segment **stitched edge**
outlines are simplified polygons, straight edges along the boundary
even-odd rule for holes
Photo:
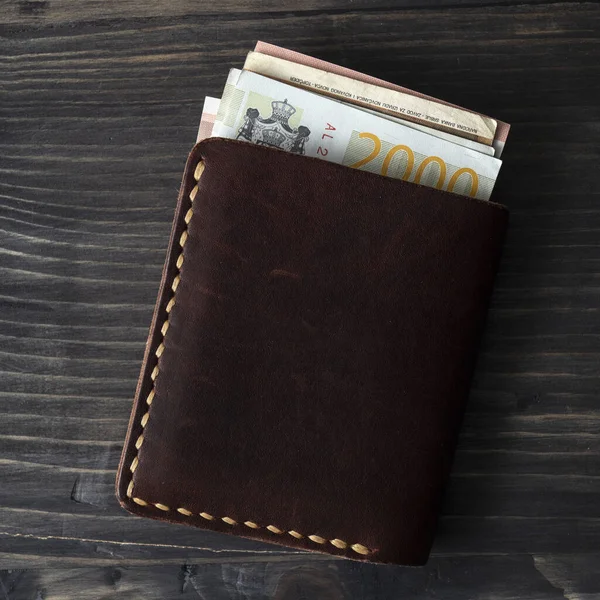
[[[183,507],[173,508],[158,502],[149,502],[141,498],[134,496],[134,485],[133,476],[139,464],[139,452],[144,442],[144,435],[143,431],[149,422],[151,405],[155,396],[155,383],[160,371],[157,363],[151,373],[152,387],[146,399],[147,409],[140,419],[140,424],[142,431],[135,443],[136,453],[129,467],[131,478],[127,488],[126,495],[135,503],[143,507],[152,506],[163,512],[175,511],[180,514],[187,517],[196,516],[193,512]],[[371,554],[372,550],[359,543],[351,544],[337,538],[327,539],[315,534],[304,535],[294,530],[284,530],[272,525],[262,526],[253,521],[248,520],[240,523],[227,516],[219,517],[205,512],[201,512],[196,515],[208,521],[221,521],[232,527],[243,525],[251,529],[264,529],[275,535],[288,534],[297,539],[307,539],[316,544],[323,545],[328,542],[338,549],[350,549],[358,554],[365,555]],[[198,191],[197,183],[188,195],[191,206],[184,216],[185,228],[180,236],[179,243],[181,250],[176,262],[177,271],[171,285],[172,295],[166,307],[167,317],[161,328],[161,338],[155,353],[158,362],[165,349],[164,341],[169,327],[169,314],[175,304],[176,291],[180,281],[181,268],[184,261],[184,247],[188,237],[188,226],[193,214],[193,203]],[[204,162],[200,160],[196,166],[194,173],[194,178],[198,183],[205,167]]]

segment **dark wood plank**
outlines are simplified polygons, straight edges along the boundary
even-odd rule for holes
[[[272,560],[268,562],[232,561],[225,563],[210,561],[194,564],[184,563],[140,567],[116,565],[55,569],[17,570],[0,572],[0,593],[11,600],[41,600],[47,598],[58,600],[109,598],[140,598],[162,600],[193,598],[212,600],[227,600],[233,598],[290,600],[359,598],[363,600],[393,600],[406,597],[411,598],[461,600],[465,598],[489,598],[541,600],[556,600],[564,598],[592,598],[600,583],[598,555],[577,556],[542,556],[445,558],[435,558],[424,568],[379,567],[340,560]],[[582,580],[577,575],[584,570],[587,576]]]
[[[172,2],[168,17],[159,2],[84,2],[78,11],[62,2],[1,2],[0,218],[0,567],[36,569],[1,574],[0,598],[93,597],[231,597],[318,597],[526,598],[582,597],[600,593],[600,488],[598,376],[600,328],[599,312],[600,214],[597,178],[600,84],[598,55],[599,5],[595,3],[548,3],[501,7],[504,2],[450,3],[359,1],[349,8],[333,0],[299,5],[266,1],[257,6],[236,0],[218,6]],[[113,482],[159,278],[183,163],[193,142],[204,95],[218,95],[228,67],[239,65],[257,38],[279,43],[469,106],[514,123],[495,196],[512,207],[511,226],[432,562],[423,570],[380,568],[314,557],[277,547],[130,517],[116,505]],[[85,567],[84,571],[48,569],[44,566]]]
[[[93,0],[80,0],[75,11],[70,3],[62,1],[57,2],[49,0],[0,0],[0,12],[3,16],[3,22],[15,25],[40,26],[111,19],[161,17],[201,16],[206,19],[218,19],[222,14],[232,15],[236,13],[242,15],[260,12],[267,18],[290,12],[299,15],[306,13],[338,13],[361,10],[376,10],[417,8],[426,10],[447,7],[468,7],[474,5],[473,0],[351,0],[347,2],[336,0],[309,0],[293,4],[276,0],[261,0],[259,4],[250,0],[221,0],[218,5],[205,2],[190,3],[183,0],[171,0],[167,6],[159,0],[148,0],[144,2],[122,2],[118,0],[106,0],[100,3]],[[520,0],[478,0],[478,6],[510,6],[520,4]],[[548,0],[528,0],[528,4],[548,4]],[[574,3],[578,0],[560,0],[564,3]]]

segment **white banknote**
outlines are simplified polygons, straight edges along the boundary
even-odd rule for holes
[[[232,69],[229,74],[212,131],[212,136],[244,140],[253,143],[279,148],[294,153],[319,158],[351,167],[482,199],[489,199],[502,161],[465,147],[331,99],[251,72]]]
[[[410,127],[430,134],[445,140],[451,141],[459,145],[472,149],[490,156],[495,156],[494,148],[486,145],[437,130],[433,130],[427,127],[385,115],[384,118],[398,122]],[[205,99],[196,141],[198,142],[206,138],[211,137],[216,116],[220,103],[220,99],[210,97],[206,97]],[[361,108],[361,109],[376,115],[383,116],[378,113],[369,109]]]

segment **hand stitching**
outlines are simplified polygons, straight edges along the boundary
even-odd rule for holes
[[[338,549],[349,549],[361,555],[369,555],[372,551],[364,545],[356,543],[351,545],[344,541],[336,538],[329,540],[315,534],[306,536],[294,530],[285,531],[273,525],[261,526],[250,520],[240,523],[227,516],[219,518],[205,512],[200,512],[197,516],[209,521],[219,520],[231,527],[242,525],[254,530],[264,529],[275,535],[282,535],[286,533],[297,539],[307,539],[316,544],[323,545],[328,542]],[[198,191],[198,183],[205,167],[204,163],[201,159],[197,165],[194,172],[195,185],[188,197],[192,206],[185,214],[184,219],[186,226],[179,239],[181,250],[176,262],[177,272],[171,284],[172,295],[166,307],[167,318],[160,329],[162,337],[155,352],[157,361],[165,350],[164,340],[169,327],[169,321],[168,317],[175,303],[176,292],[181,279],[181,270],[184,260],[183,250],[188,237],[187,228],[192,218],[193,212],[193,203]],[[138,497],[134,496],[134,486],[133,475],[139,464],[139,452],[144,442],[144,435],[142,431],[135,443],[136,454],[130,465],[131,479],[126,492],[127,497],[140,506],[152,506],[163,512],[168,512],[172,510],[169,506],[161,503],[152,503]],[[152,381],[152,388],[146,398],[147,410],[141,417],[140,424],[143,430],[147,426],[150,415],[150,407],[155,396],[155,383],[160,371],[157,363],[150,376]],[[173,509],[180,514],[187,517],[196,516],[193,512],[183,507]]]

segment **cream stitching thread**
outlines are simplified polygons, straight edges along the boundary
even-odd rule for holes
[[[315,534],[306,536],[294,530],[285,531],[273,525],[262,526],[250,520],[241,523],[250,529],[264,529],[276,535],[288,534],[297,539],[307,539],[317,544],[323,545],[328,542],[338,549],[350,549],[359,554],[364,555],[370,554],[372,550],[361,544],[348,545],[345,541],[336,538],[329,540]],[[175,295],[180,282],[180,271],[184,261],[183,249],[188,238],[187,226],[190,222],[193,214],[193,203],[198,191],[197,183],[189,194],[189,199],[192,206],[185,214],[184,219],[186,226],[179,239],[179,244],[182,250],[176,261],[178,272],[175,276],[171,285],[173,294],[165,308],[167,316],[171,311],[175,303]],[[133,495],[134,487],[133,475],[139,464],[138,454],[144,442],[144,435],[142,431],[135,443],[136,455],[130,464],[131,479],[126,492],[127,497],[140,506],[147,506],[151,505],[162,511],[167,512],[172,510],[169,506],[159,503],[150,503]],[[150,415],[149,410],[155,395],[155,382],[159,374],[159,368],[157,363],[150,376],[153,383],[152,388],[146,399],[148,409],[141,418],[140,423],[142,430],[146,428]],[[218,519],[230,526],[237,526],[242,524],[227,516],[218,518],[206,512],[202,512],[197,515],[211,522]],[[162,355],[165,349],[164,340],[169,327],[169,321],[168,316],[161,327],[162,338],[155,352],[157,359]],[[194,179],[198,182],[204,170],[204,164],[201,160],[197,165],[194,174]],[[179,514],[190,517],[195,515],[186,508],[180,507],[175,509]]]

